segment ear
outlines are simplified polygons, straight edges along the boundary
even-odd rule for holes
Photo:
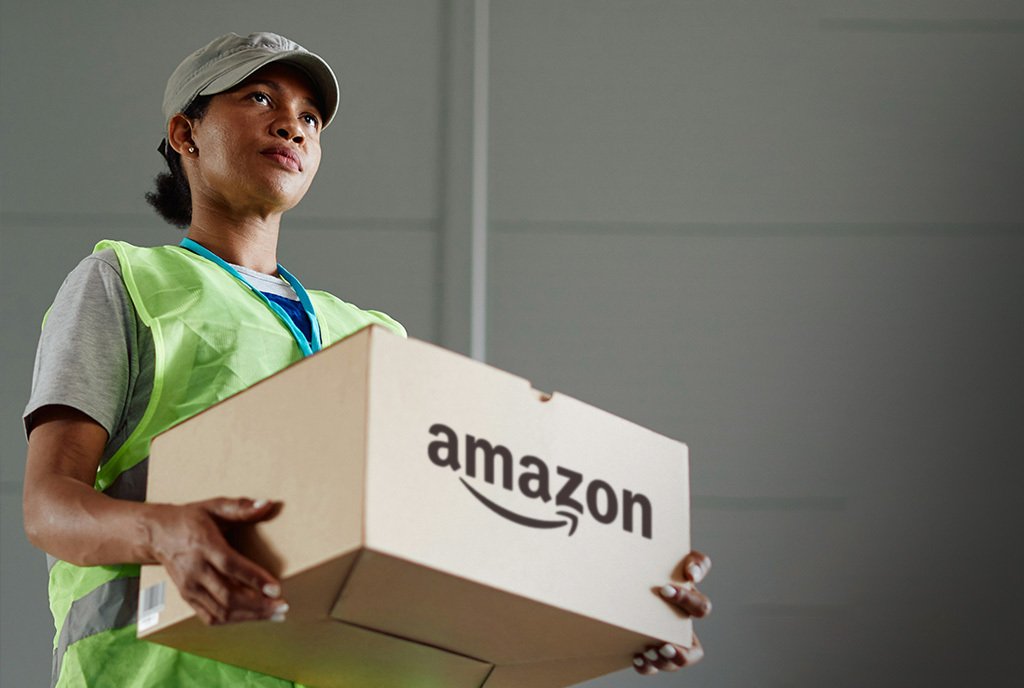
[[[170,146],[178,153],[184,157],[188,157],[188,148],[196,146],[193,140],[192,127],[192,123],[184,114],[178,113],[171,118],[168,123],[167,140]]]

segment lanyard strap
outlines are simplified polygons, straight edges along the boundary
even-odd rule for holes
[[[299,281],[281,265],[277,265],[278,272],[293,288],[311,323],[311,341],[308,341],[289,315],[282,307],[268,299],[265,295],[243,278],[231,265],[203,246],[186,236],[178,245],[218,265],[251,290],[272,311],[282,320],[292,333],[304,356],[308,356],[322,349],[320,329],[313,305],[306,290]]]

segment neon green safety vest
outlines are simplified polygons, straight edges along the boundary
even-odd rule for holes
[[[119,493],[111,487],[133,482],[143,484],[151,439],[159,433],[303,358],[293,334],[251,289],[208,260],[176,245],[142,249],[123,242],[101,241],[94,251],[113,249],[119,261],[125,285],[140,320],[152,333],[155,357],[152,393],[142,419],[127,440],[97,472],[96,490]],[[60,687],[105,686],[128,688],[156,686],[289,686],[293,683],[135,639],[139,565],[81,567],[57,560],[49,571],[49,598],[55,624],[53,685]],[[405,328],[383,313],[361,310],[325,292],[309,291],[325,347],[370,324],[383,325],[404,336]]]

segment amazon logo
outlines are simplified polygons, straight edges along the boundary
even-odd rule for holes
[[[567,528],[568,537],[575,533],[581,518],[587,515],[600,524],[609,525],[620,522],[624,531],[632,534],[638,526],[642,537],[652,539],[653,508],[647,496],[624,489],[619,493],[608,483],[598,479],[588,480],[579,472],[555,465],[554,473],[544,460],[536,456],[524,455],[516,461],[508,447],[468,434],[461,443],[458,434],[449,426],[436,422],[428,428],[432,438],[427,447],[428,458],[435,466],[463,474],[458,479],[470,494],[494,513],[520,525],[541,529]],[[481,481],[491,485],[500,484],[504,490],[548,504],[553,502],[552,515],[548,519],[525,515],[488,497],[475,487]]]

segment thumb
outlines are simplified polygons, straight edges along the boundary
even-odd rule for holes
[[[219,498],[206,501],[206,507],[213,516],[225,521],[240,523],[263,521],[273,516],[275,502],[268,499],[260,499],[254,500],[247,498]]]

